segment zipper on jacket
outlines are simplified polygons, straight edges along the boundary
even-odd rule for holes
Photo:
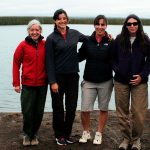
[[[35,46],[36,48],[36,56],[38,56],[38,44],[37,42]]]
[[[38,44],[37,42],[35,46],[36,48],[36,73],[38,69],[37,70],[38,66]],[[37,78],[37,72],[35,75],[35,84],[37,84],[37,80],[38,76]]]
[[[62,35],[61,35],[65,43],[67,42],[67,37],[65,37]],[[66,36],[67,36],[67,35],[66,34]]]

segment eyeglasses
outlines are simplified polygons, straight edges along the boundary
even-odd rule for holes
[[[137,26],[138,24],[138,22],[134,22],[130,23],[132,22],[128,22],[127,21],[126,26],[132,26],[130,25]]]

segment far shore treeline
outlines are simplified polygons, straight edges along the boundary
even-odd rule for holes
[[[53,24],[54,22],[52,18],[52,17],[30,16],[1,16],[0,19],[0,25],[24,25],[28,24],[29,21],[33,19],[37,19],[43,24]],[[70,17],[70,23],[73,24],[93,24],[94,17],[86,17],[82,18],[78,17]],[[122,25],[125,18],[108,18],[108,24],[115,25]],[[150,25],[150,19],[141,19],[143,23],[143,25]]]

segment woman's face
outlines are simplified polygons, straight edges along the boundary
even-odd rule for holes
[[[94,25],[97,37],[98,36],[103,36],[107,27],[106,23],[104,19],[100,19],[99,22],[99,24],[98,25]]]
[[[60,13],[58,19],[55,20],[55,23],[58,29],[58,30],[62,30],[66,29],[67,23],[68,25],[68,20],[67,16],[63,13],[61,15]]]
[[[40,38],[41,33],[41,29],[39,25],[35,24],[31,26],[28,31],[29,34],[33,40],[38,40],[39,36]]]
[[[132,18],[131,18],[127,21],[126,26],[129,32],[130,36],[136,36],[136,33],[138,29],[138,23],[136,19]]]

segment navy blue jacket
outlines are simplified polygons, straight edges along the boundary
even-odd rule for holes
[[[97,43],[95,36],[95,30],[93,33],[86,42],[84,42],[79,50],[79,54],[78,52],[79,57],[79,61],[86,60],[86,61],[83,78],[84,78],[84,80],[95,83],[100,83],[112,79],[112,69],[110,61],[110,41],[108,37],[107,32],[106,34],[102,39],[100,43]]]
[[[148,47],[146,52],[144,52],[141,48],[137,39],[136,38],[132,45],[132,52],[124,52],[121,45],[120,44],[120,36],[117,36],[117,37],[114,42],[113,46],[113,50],[112,54],[114,59],[113,65],[113,69],[115,73],[114,79],[119,82],[123,83],[124,84],[129,84],[130,80],[133,79],[133,75],[140,75],[142,79],[141,83],[146,83],[148,80],[148,76],[150,72],[150,41],[147,41],[147,43]],[[129,44],[131,48],[130,40],[129,43]]]
[[[51,83],[55,83],[56,81],[55,73],[56,74],[62,74],[75,73],[79,71],[78,60],[77,50],[77,46],[78,42],[83,42],[87,37],[76,30],[72,29],[69,29],[69,27],[67,27],[66,41],[63,37],[59,31],[55,28],[54,27],[54,32],[53,32],[47,37],[46,42],[46,68],[48,76],[48,82]]]

